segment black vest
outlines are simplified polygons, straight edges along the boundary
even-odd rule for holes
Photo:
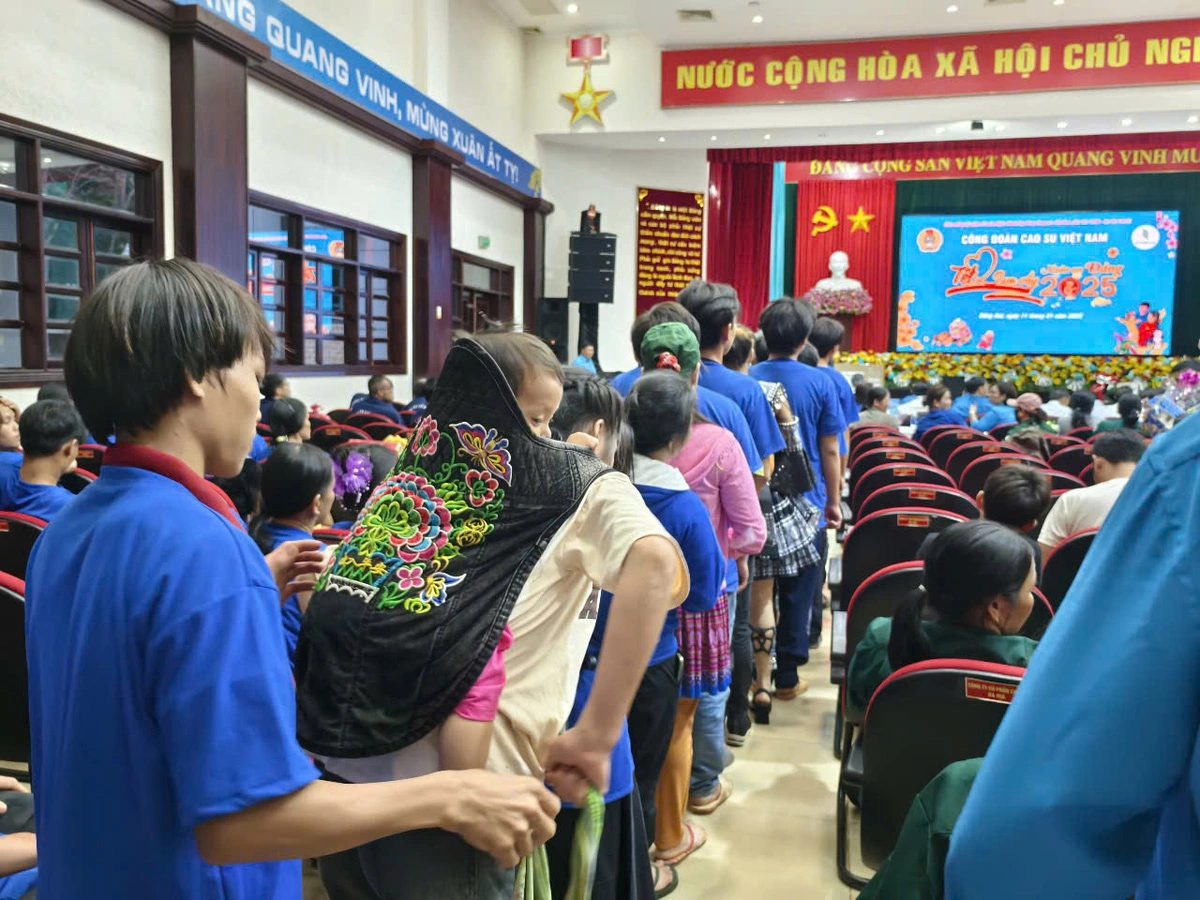
[[[378,486],[318,582],[304,619],[295,658],[298,742],[310,753],[352,759],[392,752],[416,742],[445,720],[474,684],[494,650],[523,585],[553,536],[578,506],[591,482],[608,470],[592,453],[533,436],[500,369],[475,341],[460,340],[449,353],[426,417],[417,427],[391,476]]]

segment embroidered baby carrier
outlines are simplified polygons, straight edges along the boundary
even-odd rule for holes
[[[451,349],[426,416],[416,428],[392,473],[373,493],[315,587],[303,623],[295,658],[298,742],[312,754],[354,759],[393,752],[420,740],[449,715],[478,678],[494,650],[521,589],[552,537],[578,506],[591,483],[608,469],[590,452],[533,436],[500,369],[480,345],[464,338]]]

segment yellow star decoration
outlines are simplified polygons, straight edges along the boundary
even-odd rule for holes
[[[869,222],[877,216],[865,212],[863,206],[860,205],[856,213],[848,217],[848,221],[852,223],[851,233],[861,230],[869,233]]]
[[[598,91],[594,89],[590,76],[590,66],[584,68],[584,74],[581,87],[578,91],[561,93],[561,97],[572,102],[574,107],[569,124],[572,126],[583,117],[591,117],[598,123],[603,124],[599,109],[600,103],[612,94],[611,90]]]

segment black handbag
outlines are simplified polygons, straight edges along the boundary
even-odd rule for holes
[[[784,450],[776,453],[774,470],[770,482],[771,489],[782,496],[792,498],[805,494],[815,489],[817,485],[816,476],[810,460],[800,440],[797,421],[794,417],[790,424],[780,426],[786,445]],[[778,409],[781,401],[789,399],[783,386],[776,384],[764,388],[773,409]]]

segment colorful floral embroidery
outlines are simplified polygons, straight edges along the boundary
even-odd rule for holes
[[[508,440],[498,435],[496,429],[464,423],[458,423],[451,426],[456,433],[461,446],[458,452],[472,461],[481,468],[507,484],[511,483],[511,455],[508,449]]]
[[[433,418],[426,418],[419,426],[393,473],[374,490],[354,527],[319,580],[316,589],[346,592],[384,610],[399,609],[421,616],[446,603],[450,591],[464,582],[467,575],[454,569],[464,549],[480,546],[493,530],[506,494],[500,483],[511,484],[512,470],[508,441],[494,430],[464,423],[453,425],[457,442],[442,434]],[[451,455],[434,473],[425,469],[426,461],[437,454],[444,440],[450,445]]]

